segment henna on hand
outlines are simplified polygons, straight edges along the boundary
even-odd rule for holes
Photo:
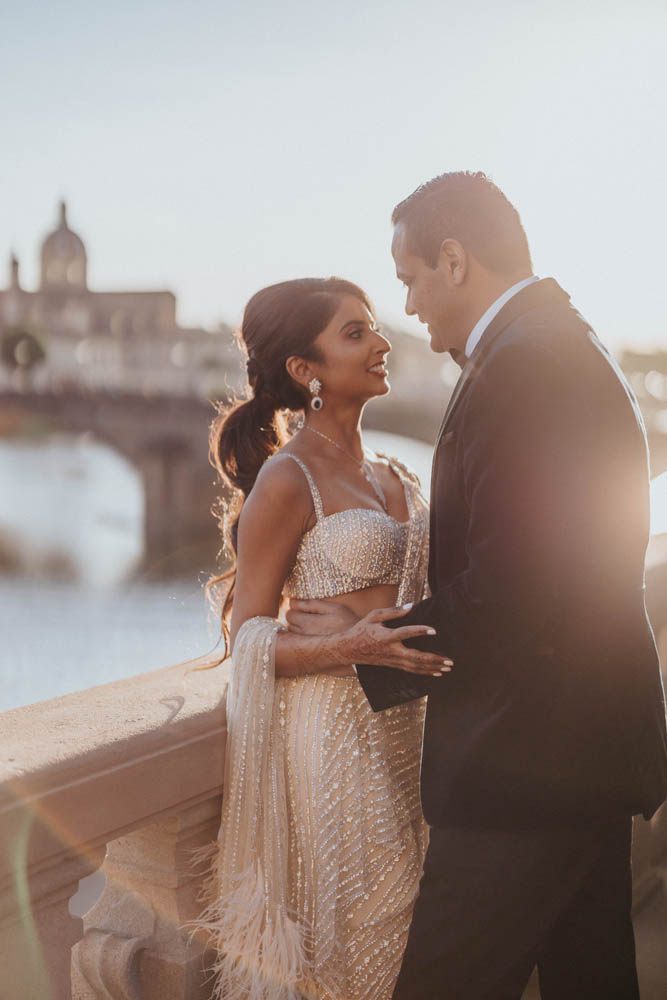
[[[414,636],[435,634],[435,629],[425,625],[408,626],[399,630],[389,629],[382,623],[407,613],[408,608],[395,608],[374,610],[345,633],[338,637],[339,648],[344,656],[353,662],[388,666],[416,673],[432,676],[440,676],[451,671],[453,661],[438,654],[427,653],[405,647],[403,641]]]

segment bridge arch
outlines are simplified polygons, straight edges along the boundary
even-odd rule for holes
[[[0,417],[4,428],[22,436],[43,436],[60,432],[76,436],[90,434],[97,441],[111,447],[137,470],[143,489],[143,561],[140,571],[162,575],[199,565],[212,568],[219,545],[218,527],[210,511],[216,497],[214,474],[208,462],[207,430],[214,411],[207,402],[190,399],[148,398],[128,395],[38,394],[5,393],[0,399]]]

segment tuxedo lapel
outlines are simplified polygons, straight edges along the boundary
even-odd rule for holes
[[[474,375],[477,368],[476,359],[474,356],[466,360],[462,370],[448,403],[438,434],[436,441],[436,448],[441,438],[450,415],[469,381]]]
[[[434,446],[431,474],[431,508],[432,516],[437,499],[435,495],[436,471],[439,444],[454,414],[466,392],[485,363],[491,346],[500,333],[516,318],[529,310],[558,302],[569,303],[570,297],[552,277],[538,281],[524,288],[509,300],[496,315],[484,332],[477,346],[465,364],[448,403]]]
[[[465,364],[448,403],[435,443],[435,451],[454,413],[466,391],[485,362],[492,344],[505,327],[520,315],[534,308],[558,301],[569,302],[569,297],[553,278],[539,280],[523,289],[511,298],[496,315],[484,332],[477,346]]]
[[[435,442],[432,461],[431,474],[431,511],[433,511],[435,499],[434,495],[435,481],[435,471],[438,453],[438,447],[447,424],[451,415],[467,385],[477,370],[476,357],[474,354],[466,362],[459,378],[455,386],[449,401],[440,427]]]

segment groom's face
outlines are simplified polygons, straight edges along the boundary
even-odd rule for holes
[[[405,312],[409,315],[417,315],[421,323],[427,326],[431,341],[431,349],[437,353],[443,353],[453,346],[459,346],[457,334],[459,306],[456,286],[450,281],[447,273],[438,265],[434,268],[429,267],[423,258],[411,252],[408,235],[404,223],[398,223],[394,230],[392,250],[397,276],[406,288]]]

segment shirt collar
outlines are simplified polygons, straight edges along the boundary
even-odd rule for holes
[[[476,323],[471,332],[466,342],[465,349],[465,355],[469,358],[477,345],[486,329],[500,310],[514,295],[527,286],[539,280],[537,276],[531,276],[516,283],[505,291],[493,302]]]

